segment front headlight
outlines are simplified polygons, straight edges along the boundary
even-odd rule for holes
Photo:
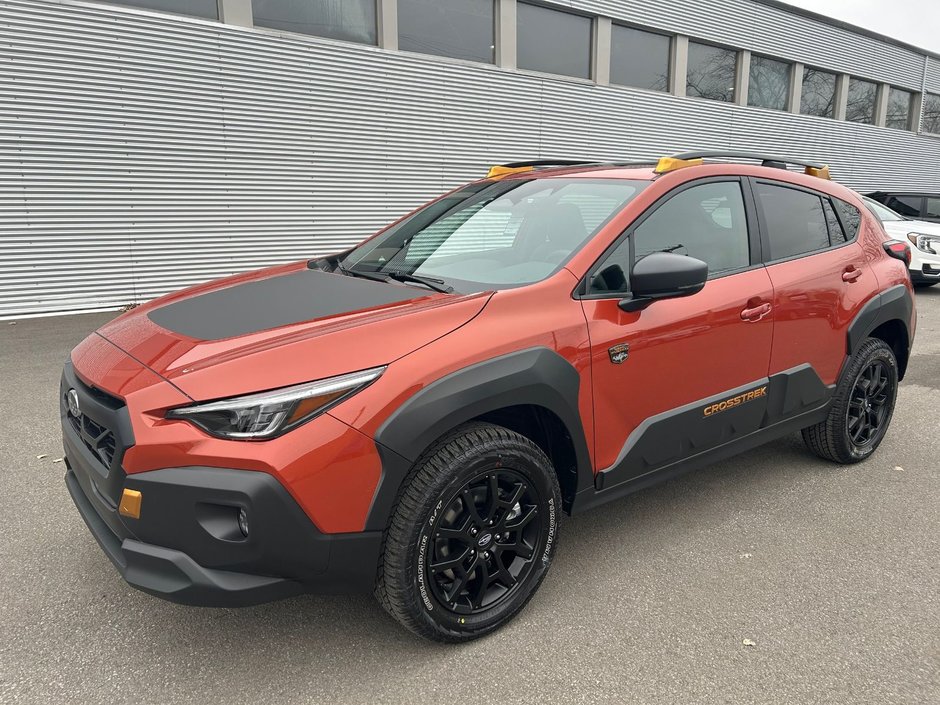
[[[266,440],[280,435],[313,418],[335,404],[362,389],[380,376],[386,367],[379,367],[317,381],[264,392],[172,409],[167,412],[166,418],[187,420],[214,436],[230,439],[249,440]]]
[[[933,254],[940,254],[940,237],[915,233],[909,233],[907,237],[914,246],[921,251]]]

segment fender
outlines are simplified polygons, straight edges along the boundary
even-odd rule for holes
[[[906,346],[908,353],[912,343],[911,328],[914,306],[913,297],[906,286],[898,284],[872,297],[862,308],[849,325],[847,333],[847,355],[851,357],[864,340],[877,328],[888,321],[899,320],[904,327],[907,339]],[[904,369],[900,368],[900,376],[903,377]]]
[[[570,363],[555,352],[545,347],[535,347],[497,357],[454,372],[427,386],[406,401],[380,427],[375,437],[383,468],[365,526],[366,530],[385,528],[398,494],[399,487],[415,461],[436,440],[460,424],[501,408],[522,405],[540,406],[554,413],[564,424],[573,442],[577,464],[577,490],[593,486],[593,470],[578,407],[580,375]]]

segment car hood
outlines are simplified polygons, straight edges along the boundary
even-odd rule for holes
[[[163,297],[122,315],[100,329],[97,333],[168,381],[194,400],[212,399],[276,388],[387,364],[462,326],[482,310],[490,294],[443,294],[401,284],[376,282],[307,268],[304,262],[216,281]]]
[[[901,221],[881,221],[886,232],[893,237],[906,238],[906,234],[913,233],[940,236],[940,223],[934,223],[925,221],[913,220],[905,220]]]

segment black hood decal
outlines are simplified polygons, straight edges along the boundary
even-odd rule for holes
[[[152,322],[172,332],[201,340],[217,340],[244,335],[278,327],[425,297],[431,294],[415,288],[360,279],[314,270],[305,270],[236,285],[172,303],[155,309],[147,314]]]

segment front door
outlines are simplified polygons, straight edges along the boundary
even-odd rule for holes
[[[595,421],[595,456],[598,488],[609,488],[669,466],[758,429],[767,401],[767,378],[774,322],[773,293],[769,276],[760,262],[753,212],[749,220],[740,180],[732,178],[694,181],[667,195],[642,216],[593,269],[582,301],[591,341]],[[617,303],[629,293],[629,274],[635,261],[654,251],[677,252],[701,259],[709,265],[709,280],[702,291],[693,296],[655,301],[639,312],[623,312]]]

